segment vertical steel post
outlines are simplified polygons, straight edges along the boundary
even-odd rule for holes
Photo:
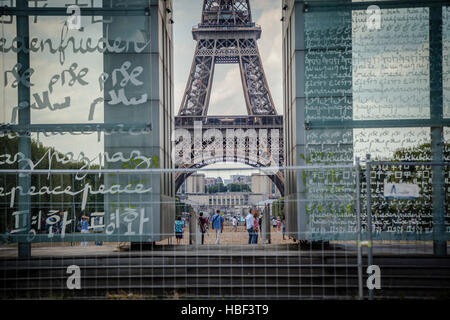
[[[73,223],[72,224],[72,233],[75,233],[76,231],[77,220],[76,217],[75,212],[76,208],[75,201],[75,196],[73,196],[72,199],[72,211],[71,215]],[[75,175],[73,174],[71,174],[71,180],[72,190],[76,190],[75,187]],[[74,244],[71,240],[71,246],[75,245]]]
[[[443,84],[442,69],[443,65],[442,52],[442,7],[430,7],[429,22],[430,74],[430,115],[432,120],[437,124],[442,123],[443,117]],[[435,256],[445,256],[447,253],[447,248],[445,236],[445,207],[444,170],[443,166],[432,166],[432,201],[433,223],[433,251]],[[431,129],[431,151],[432,161],[437,162],[444,162],[444,148],[443,125],[434,125]]]
[[[193,244],[194,226],[194,220],[197,221],[196,216],[195,218],[194,212],[190,212],[189,217],[189,245],[191,245]]]
[[[360,201],[360,160],[358,156],[356,159],[356,208],[357,230],[357,253],[358,275],[358,281],[359,299],[363,301],[363,287],[362,266],[362,262],[361,229],[361,215],[360,208],[361,210]]]
[[[30,82],[30,78],[26,72],[30,67],[29,46],[29,17],[26,15],[17,15],[16,20],[17,36],[20,42],[23,44],[22,49],[17,52],[17,63],[22,66],[18,71],[20,77],[23,77]],[[19,82],[18,87],[18,103],[19,107],[18,114],[18,123],[25,126],[30,124],[30,87],[23,82]],[[31,199],[30,195],[21,195],[19,192],[19,202],[18,206],[21,213],[19,228],[24,230],[19,233],[28,234],[30,226],[30,203]],[[18,151],[23,154],[25,158],[31,159],[31,137],[29,132],[22,132],[19,134]],[[19,258],[27,258],[31,256],[31,243],[19,241],[18,244],[18,252]],[[19,177],[19,185],[26,194],[29,189],[31,184],[31,174],[21,174]],[[28,6],[28,0],[17,0],[16,5],[18,9],[26,9]],[[24,161],[23,164],[19,164],[19,169],[29,169]]]
[[[367,204],[367,230],[368,252],[368,266],[373,265],[373,253],[372,232],[372,212],[371,207],[372,203],[371,194],[371,178],[370,174],[371,164],[371,158],[370,154],[366,154],[366,170]],[[374,300],[374,290],[369,288],[369,300]]]
[[[263,243],[271,244],[271,239],[270,222],[270,218],[271,212],[270,205],[267,205],[266,209],[267,209],[263,216],[263,226],[265,237],[265,242]]]

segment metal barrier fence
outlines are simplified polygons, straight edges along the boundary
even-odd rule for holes
[[[271,198],[261,190],[229,191],[222,193],[178,193],[178,200],[151,196],[154,192],[145,188],[146,179],[159,179],[162,174],[172,173],[180,169],[115,170],[1,170],[0,203],[1,213],[0,278],[2,298],[43,297],[70,298],[78,297],[175,299],[180,298],[244,299],[249,298],[302,299],[347,299],[417,297],[439,298],[450,291],[450,265],[447,259],[435,260],[447,247],[449,231],[448,190],[448,163],[390,162],[371,161],[369,157],[362,166],[357,158],[354,164],[272,168],[182,169],[187,172],[258,172],[269,175],[281,170],[284,176],[295,174],[299,190],[297,198],[283,198],[271,188]],[[251,208],[259,226],[258,231],[248,232],[246,219]],[[224,225],[222,233],[213,228],[216,209],[223,213]],[[373,265],[381,269],[381,284],[369,285]],[[31,257],[20,260],[18,247],[25,244],[31,246]],[[30,179],[29,192],[20,193],[21,179],[28,175]],[[439,187],[434,184],[433,175],[441,174],[443,184]],[[199,224],[200,213],[208,220],[204,228]],[[184,221],[181,233],[177,233],[178,223],[173,221]],[[171,215],[170,206],[175,206],[175,214],[169,219],[163,215]],[[270,185],[270,178],[262,176],[261,180]],[[171,230],[161,231],[164,225],[170,225]]]

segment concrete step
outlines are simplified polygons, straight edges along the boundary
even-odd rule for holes
[[[85,266],[111,266],[132,265],[167,265],[190,264],[210,264],[214,265],[235,264],[292,264],[312,264],[323,263],[323,258],[301,257],[295,256],[291,257],[279,256],[268,257],[260,256],[152,256],[150,257],[133,257],[97,258],[93,257],[85,258],[61,258],[45,259],[21,260],[16,260],[0,261],[0,270],[7,268],[35,268],[56,267],[72,265]]]
[[[357,273],[357,265],[303,265],[289,264],[279,265],[275,264],[271,265],[241,264],[226,265],[192,264],[190,265],[134,265],[108,266],[80,266],[83,276],[122,275],[159,274],[164,275],[187,274],[215,274],[219,275],[236,274],[329,274],[344,275]],[[450,274],[450,268],[444,267],[408,266],[396,265],[398,266],[380,266],[382,272],[382,276],[425,276],[429,275],[444,276]],[[6,279],[12,277],[28,278],[33,276],[38,277],[47,277],[61,275],[66,275],[68,265],[63,267],[36,268],[11,268],[0,270],[0,279]],[[362,266],[364,271],[366,266]]]
[[[118,275],[102,275],[82,276],[82,287],[88,287],[94,284],[99,288],[103,288],[132,285],[140,285],[144,287],[167,284],[166,285],[176,284],[180,287],[187,286],[194,286],[198,284],[222,285],[223,284],[245,285],[254,284],[276,284],[280,286],[289,285],[324,284],[333,284],[337,286],[353,284],[357,283],[357,274],[350,275],[290,274],[271,275],[259,274],[254,274],[246,275],[242,274],[224,275],[219,275],[212,277],[208,274],[191,275],[191,274],[164,275],[158,274],[144,274],[140,275],[130,275],[126,276]],[[429,276],[383,276],[382,281],[382,287],[399,286],[409,286],[422,287],[433,286],[443,288],[450,288],[450,275],[444,276]],[[30,288],[39,287],[42,285],[52,287],[66,287],[67,276],[60,275],[51,277],[9,278],[1,282],[4,289]]]
[[[165,285],[148,288],[143,287],[139,284],[135,286],[131,285],[114,288],[100,288],[95,285],[77,290],[68,290],[64,288],[50,288],[42,286],[38,289],[29,288],[21,290],[10,290],[2,297],[6,299],[51,297],[55,298],[84,298],[88,297],[97,298],[111,298],[112,293],[125,297],[131,293],[142,297],[159,299],[163,298],[170,299],[176,298],[213,299],[324,299],[356,299],[358,291],[357,285],[338,286],[334,285],[287,285],[283,286],[266,284],[260,285],[242,285],[238,286],[226,284],[220,286],[200,285],[182,288],[177,285]],[[418,288],[414,286],[399,286],[376,290],[375,297],[379,299],[385,297],[397,299],[415,299],[419,298],[448,299],[450,295],[450,290],[431,286]]]
[[[180,253],[166,253],[124,256],[37,258],[27,260],[13,259],[0,259],[0,294],[1,298],[58,296],[65,297],[105,297],[108,293],[124,291],[152,296],[168,297],[172,294],[198,298],[202,296],[251,297],[329,297],[351,298],[356,297],[358,284],[356,259],[354,255],[319,254],[309,255],[287,255],[283,256],[250,254],[244,255],[231,253],[227,254],[210,256],[202,254],[197,255]],[[413,297],[417,298],[446,296],[450,291],[450,259],[423,255],[407,255],[399,257],[382,255],[374,257],[374,263],[380,266],[382,273],[382,289],[377,291],[377,296],[396,297]],[[66,289],[67,269],[71,265],[79,265],[82,271],[82,290],[73,291]],[[364,279],[368,276],[364,273]]]

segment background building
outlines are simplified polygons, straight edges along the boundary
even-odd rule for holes
[[[193,194],[201,193],[205,193],[205,175],[203,174],[193,174],[187,178],[185,183],[186,187],[186,189],[185,193],[190,194],[195,193]]]
[[[276,186],[273,182],[267,175],[256,173],[255,173],[251,175],[251,188],[252,192],[257,193],[266,194],[269,198],[273,198],[274,197],[278,198],[281,196],[279,191]]]

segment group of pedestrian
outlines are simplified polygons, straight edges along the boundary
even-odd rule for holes
[[[215,244],[220,244],[221,236],[223,232],[224,220],[223,213],[220,213],[220,210],[216,210],[216,213],[212,216],[210,222],[208,218],[203,217],[203,212],[200,212],[198,222],[200,227],[201,235],[201,243],[204,244],[205,233],[208,233],[209,222],[211,225],[212,230],[215,230],[216,238]]]
[[[281,219],[280,217],[275,218],[275,217],[272,219],[273,231],[281,231],[282,229],[283,240],[285,240],[286,224],[284,215]]]
[[[215,230],[216,234],[216,240],[215,244],[220,244],[221,235],[223,232],[223,228],[224,220],[223,214],[220,213],[220,210],[216,210],[216,212],[211,219],[212,229]]]
[[[205,244],[205,234],[208,234],[209,223],[211,225],[211,229],[215,231],[215,238],[216,236],[215,244],[220,244],[222,234],[224,227],[224,214],[219,211],[221,210],[216,210],[215,214],[209,219],[205,217],[203,212],[199,212],[198,224],[200,228],[201,236],[201,244]],[[262,218],[257,209],[250,209],[245,219],[245,225],[249,235],[248,244],[258,244],[258,233],[261,232]],[[283,228],[283,240],[285,240],[285,220],[280,218],[272,220],[274,229],[280,230],[281,224]],[[238,231],[238,227],[239,221],[236,216],[233,216],[231,220],[234,233]],[[182,230],[181,228],[182,224],[177,218],[176,225],[177,242],[178,244],[178,235],[182,234]]]
[[[89,233],[89,220],[90,218],[86,216],[82,216],[80,222],[80,232],[83,233]],[[82,241],[81,243],[81,247],[86,247],[88,246],[88,242],[86,241]]]

